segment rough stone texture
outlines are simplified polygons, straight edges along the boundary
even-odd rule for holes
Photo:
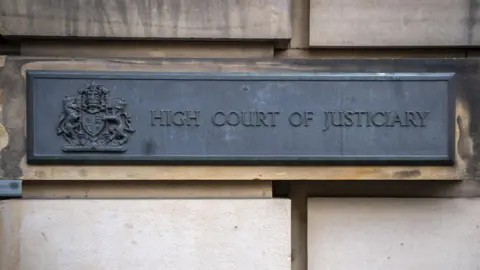
[[[381,1],[371,0],[310,0],[310,46],[452,46],[475,45],[480,44],[480,27],[477,23],[480,6],[478,0],[460,0],[456,1],[446,0],[385,0]]]
[[[28,199],[37,198],[261,198],[272,197],[272,181],[140,181],[67,181],[23,181],[22,198]]]
[[[0,5],[0,35],[8,36],[90,37],[109,38],[173,38],[188,39],[192,38],[203,39],[268,39],[279,40],[291,38],[290,0],[176,0],[149,0],[145,1],[125,0],[101,0],[95,1],[83,0],[79,1],[61,0],[57,1],[43,0],[1,0]]]
[[[78,40],[74,41],[68,40],[59,41],[43,40],[22,41],[21,48],[21,54],[24,56],[40,56],[71,57],[94,58],[168,58],[220,58],[224,57],[229,58],[272,58],[274,51],[273,45],[265,42],[189,42],[129,41],[96,41]]]
[[[480,253],[480,199],[370,199],[362,198],[324,199],[316,198],[308,200],[308,270],[315,270],[333,269],[337,270],[352,269],[365,270],[370,269],[413,270],[434,269],[443,270],[460,269],[471,270],[478,269]]]
[[[292,207],[292,219],[291,223],[292,241],[292,270],[307,270],[308,254],[308,250],[307,243],[308,239],[307,228],[307,221],[308,217],[307,212],[307,198],[301,191],[301,190],[295,187],[294,182],[290,189],[290,194],[289,198],[291,199]],[[285,181],[280,183],[286,183]]]
[[[288,47],[293,49],[297,48],[309,48],[309,15],[310,7],[309,0],[292,0],[292,37],[290,41],[290,46]]]
[[[41,180],[231,180],[410,180],[468,180],[464,186],[474,193],[480,193],[478,162],[478,157],[476,153],[480,152],[480,146],[475,139],[480,130],[480,125],[471,119],[480,114],[479,107],[474,105],[480,101],[480,97],[476,87],[480,82],[478,60],[435,59],[431,60],[359,60],[355,62],[351,60],[287,60],[277,61],[226,59],[221,60],[189,59],[142,60],[116,59],[78,60],[54,58],[7,57],[0,79],[2,114],[2,122],[7,131],[1,136],[4,140],[8,135],[7,146],[2,149],[0,166],[2,170],[1,177],[8,179]],[[457,94],[456,152],[456,165],[444,167],[428,166],[342,166],[341,171],[335,166],[253,166],[249,167],[233,166],[91,166],[28,166],[25,161],[25,126],[26,122],[25,87],[25,70],[30,69],[50,70],[54,69],[67,70],[141,71],[198,72],[213,72],[217,71],[234,72],[327,72],[332,69],[344,72],[361,72],[367,70],[371,72],[456,72],[463,82]]]
[[[401,49],[385,48],[326,48],[322,49],[316,48],[318,49],[298,49],[276,50],[275,53],[275,59],[357,59],[385,59],[400,58],[407,59],[414,58],[418,59],[433,58],[465,58],[468,52],[464,49],[456,48],[405,48]]]
[[[163,269],[167,270],[224,269],[240,270],[249,269],[282,270],[291,269],[290,252],[290,201],[285,199],[244,200],[63,200],[16,200],[0,202],[0,269],[36,270],[87,269]]]

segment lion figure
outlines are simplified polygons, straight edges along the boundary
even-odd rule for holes
[[[125,112],[126,102],[123,100],[119,100],[115,106],[115,115],[108,115],[104,116],[104,120],[106,120],[108,125],[109,141],[118,140],[119,145],[125,144],[128,140],[128,133],[132,133],[135,131],[131,125],[131,116]]]
[[[64,111],[61,116],[61,118],[57,128],[57,134],[62,135],[66,139],[68,143],[73,144],[77,139],[77,130],[80,124],[80,117],[79,110],[80,108],[78,104],[76,99],[71,97],[65,97],[63,101],[63,105]]]

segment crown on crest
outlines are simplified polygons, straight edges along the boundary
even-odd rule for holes
[[[96,84],[93,80],[91,83],[87,84],[82,88],[78,90],[78,93],[82,95],[93,96],[99,96],[107,94],[110,91],[104,87],[103,86],[103,85]]]
[[[82,88],[77,91],[82,96],[82,105],[85,110],[91,113],[95,113],[105,108],[107,95],[110,91],[101,85],[94,83],[96,82],[92,82],[86,85]]]

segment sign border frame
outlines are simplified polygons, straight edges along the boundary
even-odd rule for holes
[[[81,71],[46,70],[26,70],[27,122],[27,164],[34,165],[214,165],[281,165],[285,166],[296,165],[340,165],[344,166],[351,165],[429,165],[450,166],[455,164],[455,130],[456,104],[454,78],[456,77],[454,72],[413,72],[383,73],[375,72],[353,73],[344,72],[314,73],[276,72],[272,73],[234,72],[139,72]],[[80,79],[118,79],[151,80],[159,79],[166,80],[237,80],[254,81],[269,80],[290,81],[294,80],[301,81],[370,81],[447,81],[447,110],[448,120],[447,149],[447,155],[423,156],[419,155],[391,156],[371,156],[367,155],[347,156],[314,156],[310,155],[304,156],[296,155],[290,156],[212,156],[157,156],[123,156],[119,154],[102,154],[85,157],[71,154],[63,156],[48,156],[36,155],[34,151],[35,140],[34,133],[34,123],[35,119],[33,95],[34,91],[33,87],[34,81],[39,78]],[[369,159],[361,160],[362,156]]]

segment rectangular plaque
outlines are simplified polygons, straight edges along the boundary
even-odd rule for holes
[[[454,135],[455,99],[451,83],[454,73],[211,73],[152,73],[28,71],[28,164],[293,164],[420,164],[443,165],[452,164],[454,160]]]

